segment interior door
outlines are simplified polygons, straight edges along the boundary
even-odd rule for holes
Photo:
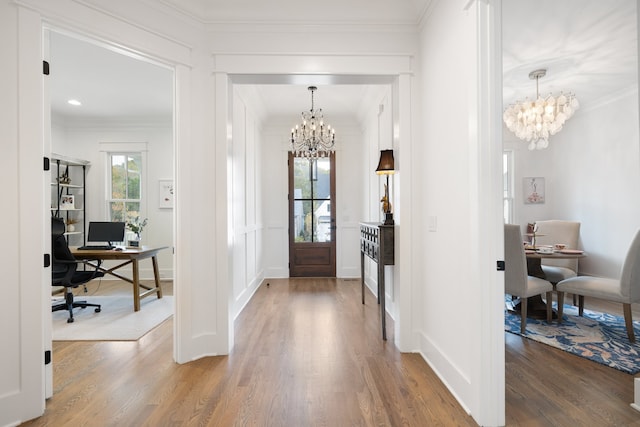
[[[335,154],[325,157],[314,159],[303,157],[296,157],[289,152],[289,263],[290,277],[336,277],[336,255],[335,188]]]

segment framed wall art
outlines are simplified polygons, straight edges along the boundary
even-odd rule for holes
[[[174,202],[174,185],[172,180],[159,180],[159,208],[166,209],[173,208]]]
[[[63,210],[71,210],[75,209],[74,202],[74,195],[62,195],[60,199],[60,209]]]
[[[524,185],[524,204],[541,204],[545,203],[545,179],[542,177],[523,177]]]

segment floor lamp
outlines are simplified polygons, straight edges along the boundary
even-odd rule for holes
[[[386,175],[385,194],[381,201],[382,203],[382,210],[385,214],[384,225],[393,225],[394,223],[393,215],[389,195],[389,176],[395,174],[394,164],[393,150],[381,150],[379,163],[376,172],[379,175]]]

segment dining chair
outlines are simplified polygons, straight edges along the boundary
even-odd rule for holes
[[[542,221],[536,221],[537,228],[536,245],[548,245],[552,246],[558,243],[565,244],[567,249],[578,249],[580,232],[580,222],[560,220],[544,220]],[[578,259],[552,259],[546,258],[541,261],[541,266],[547,280],[554,284],[566,279],[577,276],[578,268]]]
[[[564,293],[569,292],[579,296],[579,316],[583,316],[584,306],[584,297],[589,296],[623,304],[624,319],[628,337],[630,342],[635,342],[635,336],[633,326],[631,304],[640,301],[640,229],[636,234],[628,250],[621,270],[619,279],[589,276],[579,276],[563,280],[555,286],[558,293],[558,322],[562,321]]]
[[[505,274],[505,293],[519,297],[521,301],[520,305],[521,319],[521,334],[525,334],[527,317],[527,302],[528,298],[537,295],[546,294],[546,310],[547,322],[551,322],[552,316],[552,298],[553,286],[549,281],[528,275],[527,270],[527,264],[522,237],[519,225],[511,224],[505,224],[504,228]]]

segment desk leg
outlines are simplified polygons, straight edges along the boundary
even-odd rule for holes
[[[140,294],[139,273],[139,269],[138,260],[134,259],[132,264],[133,276],[133,281],[134,311],[140,311]]]
[[[160,282],[159,270],[156,256],[152,256],[152,262],[154,275],[156,290],[158,297],[158,299],[162,298],[162,291],[161,287]]]
[[[365,256],[364,252],[361,251],[361,286],[362,300],[362,304],[365,304],[365,267],[364,269]]]
[[[378,298],[380,306],[381,314],[381,320],[382,334],[383,340],[387,340],[386,331],[386,325],[385,290],[385,277],[384,264],[379,261],[378,264]]]

